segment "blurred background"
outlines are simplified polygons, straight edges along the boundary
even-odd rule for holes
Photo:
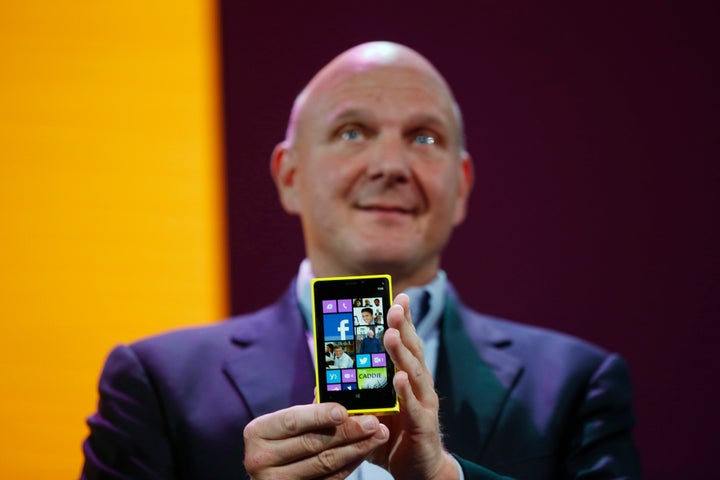
[[[475,160],[476,182],[467,222],[456,231],[443,265],[467,304],[483,312],[574,334],[625,356],[633,375],[638,423],[636,434],[647,478],[704,478],[713,467],[711,446],[720,423],[712,376],[719,368],[716,351],[720,274],[718,208],[720,139],[717,50],[720,9],[714,2],[656,2],[630,5],[577,2],[548,5],[501,1],[369,1],[343,5],[328,0],[283,4],[247,1],[103,2],[4,1],[0,6],[0,321],[0,406],[1,410],[0,471],[6,479],[74,478],[79,474],[86,416],[95,410],[97,380],[105,355],[116,344],[185,325],[211,322],[270,303],[286,289],[304,254],[298,222],[281,211],[268,171],[269,153],[283,135],[291,102],[313,73],[342,50],[364,41],[383,39],[405,43],[426,55],[448,79],[464,112],[469,148]]]
[[[111,346],[172,328],[217,320],[227,315],[227,272],[217,5],[197,0],[147,2],[49,1],[31,0],[0,2],[0,252],[0,431],[0,477],[8,479],[77,479],[82,464],[81,443],[88,431],[83,420],[95,410],[97,378]]]

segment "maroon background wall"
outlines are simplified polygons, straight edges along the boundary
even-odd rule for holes
[[[465,113],[469,147],[476,161],[477,179],[468,221],[456,233],[443,265],[469,305],[485,312],[569,332],[621,353],[628,359],[634,379],[639,427],[636,434],[647,478],[704,478],[712,468],[711,447],[720,424],[713,380],[720,369],[716,358],[719,282],[718,235],[719,138],[718,7],[697,2],[607,6],[594,1],[560,6],[529,6],[507,1],[443,2],[391,1],[222,2],[229,218],[233,312],[245,312],[270,302],[285,289],[304,254],[298,221],[282,213],[267,169],[273,144],[282,139],[291,101],[314,72],[343,49],[364,41],[382,39],[404,42],[428,56],[448,78]]]

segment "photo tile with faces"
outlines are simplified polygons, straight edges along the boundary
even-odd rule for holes
[[[379,297],[370,297],[366,298],[359,298],[353,299],[353,316],[355,325],[384,325],[383,299]]]

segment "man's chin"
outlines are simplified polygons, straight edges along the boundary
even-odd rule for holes
[[[387,245],[378,245],[377,247],[371,248],[367,247],[362,250],[358,257],[358,264],[366,274],[386,274],[396,275],[406,270],[414,263],[412,255],[408,255],[408,250],[396,249],[389,249]]]

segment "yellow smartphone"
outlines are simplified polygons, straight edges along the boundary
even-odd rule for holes
[[[383,344],[383,337],[386,327],[386,317],[392,301],[391,277],[387,275],[317,278],[312,283],[313,324],[314,330],[316,390],[318,402],[338,402],[347,408],[350,414],[393,414],[399,412],[399,403],[393,384],[395,368]]]

